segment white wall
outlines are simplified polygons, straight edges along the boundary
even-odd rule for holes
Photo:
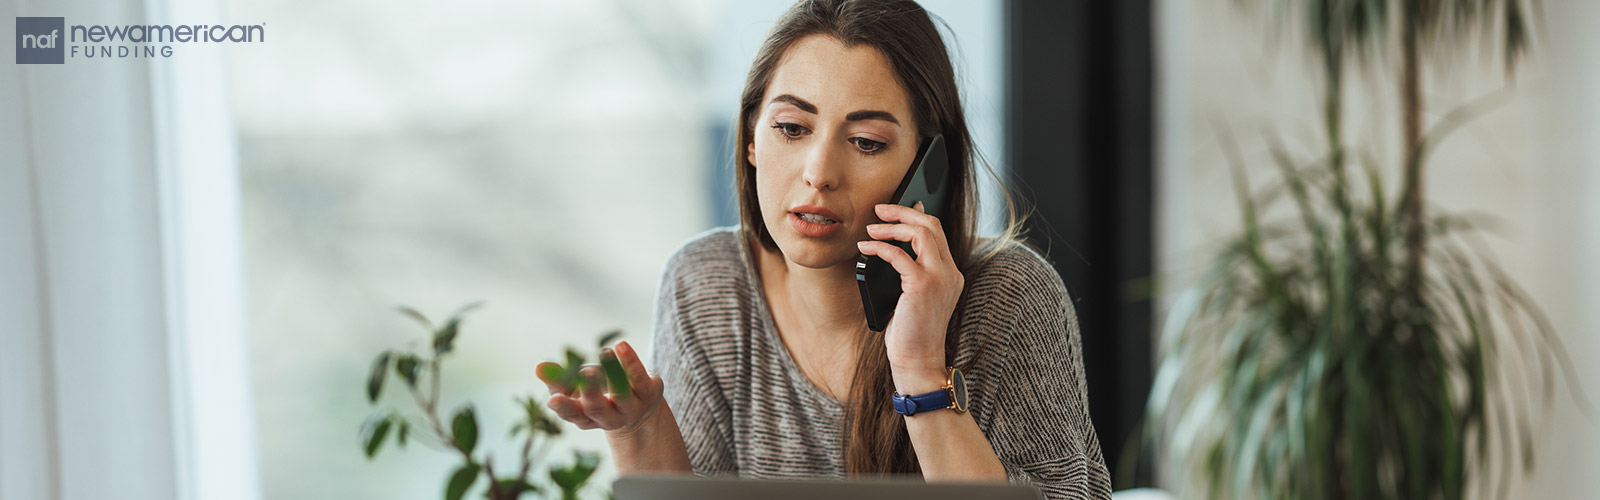
[[[1595,21],[1600,20],[1600,3],[1582,0],[1550,2],[1548,75],[1551,85],[1548,97],[1539,104],[1538,143],[1545,159],[1539,166],[1543,173],[1536,188],[1524,199],[1535,207],[1537,215],[1527,222],[1535,233],[1518,253],[1533,261],[1527,266],[1527,285],[1554,319],[1591,401],[1600,402],[1600,308],[1600,232],[1600,141],[1594,140],[1600,136],[1600,61],[1593,49],[1600,46],[1600,34],[1593,29]],[[1543,438],[1537,457],[1538,473],[1530,479],[1525,498],[1593,498],[1600,492],[1600,413],[1585,418],[1572,404],[1558,404],[1548,425],[1539,430]]]
[[[1443,144],[1428,168],[1427,190],[1432,203],[1448,210],[1491,213],[1506,222],[1498,234],[1485,237],[1500,262],[1549,314],[1591,395],[1599,394],[1600,314],[1595,307],[1600,290],[1600,196],[1600,142],[1600,61],[1592,51],[1600,42],[1592,27],[1600,13],[1593,1],[1546,1],[1546,36],[1536,41],[1534,60],[1519,73],[1511,103],[1471,123]],[[1226,124],[1237,137],[1258,187],[1273,175],[1264,147],[1267,130],[1282,135],[1292,151],[1311,152],[1323,147],[1318,131],[1317,83],[1296,31],[1275,31],[1262,15],[1243,12],[1234,1],[1166,0],[1158,3],[1157,101],[1158,105],[1157,268],[1163,274],[1186,278],[1204,261],[1213,236],[1236,231],[1238,215],[1214,124]],[[1569,398],[1559,397],[1540,433],[1536,472],[1513,490],[1512,497],[1584,498],[1600,492],[1600,435],[1593,421],[1585,421]],[[1371,148],[1384,165],[1396,165],[1396,100],[1391,70],[1356,74],[1347,89],[1347,142]],[[1480,59],[1455,60],[1448,80],[1431,73],[1424,93],[1428,123],[1456,105],[1506,84],[1499,70],[1464,71]],[[1395,185],[1398,173],[1390,167],[1386,180]]]

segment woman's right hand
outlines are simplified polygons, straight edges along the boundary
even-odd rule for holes
[[[546,404],[560,417],[584,429],[605,429],[617,472],[622,475],[638,474],[691,473],[692,469],[682,433],[663,395],[664,383],[660,377],[647,371],[635,350],[627,342],[619,342],[615,347],[601,351],[602,360],[608,357],[616,359],[623,368],[632,390],[628,396],[611,394],[607,389],[607,380],[599,365],[584,365],[579,372],[584,379],[584,390],[579,392],[557,381],[544,378],[543,362],[535,370],[550,389],[551,395]]]
[[[609,357],[619,361],[631,386],[631,394],[624,396],[612,392],[599,364],[589,364],[581,367],[579,374],[585,381],[583,390],[579,391],[556,380],[545,379],[544,365],[553,363],[540,363],[534,370],[548,387],[551,395],[546,405],[560,417],[582,429],[602,429],[611,434],[631,435],[641,430],[666,406],[663,397],[663,383],[660,377],[647,371],[637,353],[627,342],[623,341],[610,348],[603,349],[600,355],[603,359]]]

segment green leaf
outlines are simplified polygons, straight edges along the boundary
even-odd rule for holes
[[[466,305],[457,310],[449,319],[445,325],[437,330],[433,339],[433,345],[436,356],[451,352],[459,330],[459,325],[465,314],[481,306],[484,302],[478,301]]]
[[[503,492],[510,492],[511,496],[515,497],[527,492],[532,492],[539,493],[543,491],[537,486],[519,478],[504,478],[496,480],[497,489]]]
[[[552,481],[563,490],[564,497],[569,497],[582,487],[595,471],[598,465],[598,455],[591,453],[575,452],[575,460],[572,465],[562,468],[551,468],[549,474]]]
[[[372,459],[380,448],[388,434],[392,423],[390,416],[386,415],[374,420],[369,419],[368,424],[365,428],[368,432],[364,432],[364,449],[367,459]]]
[[[566,376],[566,369],[558,363],[551,363],[540,367],[540,373],[541,377],[552,382],[565,380]]]
[[[609,356],[601,356],[601,365],[608,380],[610,391],[614,396],[621,397],[631,397],[631,384],[623,367],[618,359],[613,355]]]
[[[409,421],[402,418],[397,417],[394,419],[399,421],[397,436],[397,445],[403,448],[407,444],[410,426]]]
[[[544,415],[544,411],[539,406],[539,401],[530,397],[512,397],[512,401],[523,407],[523,418],[510,428],[510,434],[513,438],[523,431],[530,431],[534,433],[548,434],[552,436],[562,433],[554,421]]]
[[[561,383],[566,386],[581,390],[585,382],[582,376],[580,376],[580,370],[585,360],[580,354],[571,349],[567,349],[565,353],[566,361],[564,376]]]
[[[385,351],[377,356],[373,363],[366,386],[369,403],[375,404],[381,391],[392,355],[392,351]]]
[[[451,352],[459,330],[459,318],[451,318],[448,322],[435,333],[433,340],[433,346],[436,357]]]
[[[395,371],[409,387],[415,387],[421,363],[420,359],[416,356],[410,353],[406,353],[399,356],[395,364]]]
[[[616,329],[601,335],[598,340],[598,346],[602,348],[609,347],[619,338],[623,335],[623,331],[619,329]]]
[[[461,318],[467,313],[484,306],[484,301],[480,300],[479,301],[475,301],[462,306],[452,313],[452,318]]]
[[[450,476],[444,496],[445,500],[460,500],[476,481],[478,475],[481,470],[481,466],[473,463],[468,463],[456,469]]]
[[[469,405],[457,411],[452,421],[452,434],[454,445],[468,455],[472,453],[478,441],[477,424],[474,409]]]
[[[544,412],[543,408],[539,401],[531,397],[525,397],[520,402],[525,411],[525,421],[527,428],[552,436],[560,435],[560,428],[558,424]]]
[[[424,315],[412,308],[405,306],[397,306],[397,310],[404,315],[412,319],[422,326],[428,332],[436,331],[433,325]]]

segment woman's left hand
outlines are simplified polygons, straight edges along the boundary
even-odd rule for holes
[[[861,253],[881,257],[900,274],[902,293],[885,331],[888,356],[896,388],[901,394],[918,394],[935,390],[943,385],[945,377],[945,339],[947,326],[964,288],[964,278],[954,261],[939,219],[925,213],[920,203],[914,208],[893,204],[875,205],[876,215],[884,221],[893,223],[868,225],[868,235],[875,240],[857,242]],[[916,255],[915,259],[891,243],[876,240],[895,240],[909,243]]]

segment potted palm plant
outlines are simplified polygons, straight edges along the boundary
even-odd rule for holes
[[[1508,78],[1528,48],[1527,0],[1300,0],[1274,3],[1283,19],[1300,17],[1324,84],[1322,113],[1328,151],[1315,158],[1298,158],[1273,143],[1271,149],[1279,179],[1265,190],[1252,191],[1234,140],[1220,127],[1223,146],[1230,160],[1243,230],[1224,242],[1200,280],[1176,299],[1161,337],[1161,360],[1148,404],[1151,444],[1162,447],[1163,473],[1186,496],[1226,498],[1462,498],[1471,491],[1504,497],[1513,472],[1532,469],[1532,429],[1563,373],[1580,408],[1588,407],[1571,376],[1568,358],[1543,314],[1509,275],[1473,245],[1478,220],[1450,213],[1424,213],[1423,171],[1429,154],[1450,132],[1508,93],[1465,104],[1425,129],[1421,116],[1421,66],[1427,56],[1447,51],[1475,37],[1499,34]],[[1398,49],[1403,145],[1399,189],[1391,190],[1378,160],[1343,142],[1340,113],[1345,68],[1393,61],[1378,54]],[[1261,215],[1282,202],[1292,214],[1281,220]]]

